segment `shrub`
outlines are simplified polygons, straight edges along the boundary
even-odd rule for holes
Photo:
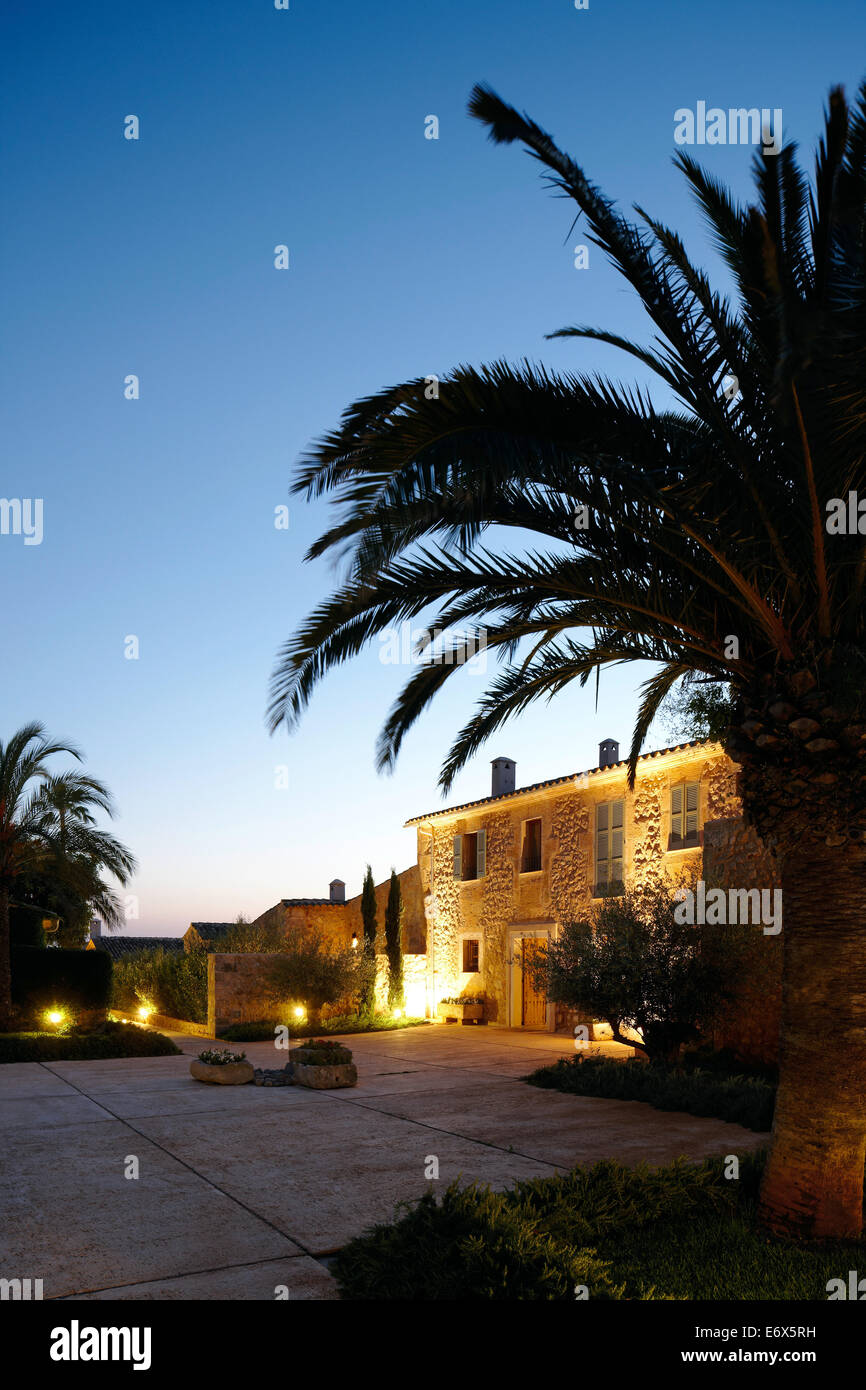
[[[551,1066],[541,1068],[525,1078],[529,1084],[566,1093],[645,1102],[660,1110],[679,1111],[699,1116],[719,1118],[759,1132],[771,1129],[775,1098],[775,1085],[761,1077],[731,1076],[696,1070],[691,1072],[659,1063],[648,1064],[635,1060],[621,1062],[602,1059],[560,1059]]]
[[[92,1060],[125,1057],[144,1057],[166,1055],[180,1055],[181,1050],[167,1036],[137,1026],[108,1022],[97,1030],[60,1035],[31,1032],[0,1034],[0,1063],[41,1061]]]
[[[153,1006],[157,1012],[170,1017],[197,1023],[207,1023],[207,953],[201,950],[179,953],[157,948],[134,953],[115,964],[113,1002],[116,1007],[126,1007],[133,999]]]
[[[428,1192],[393,1225],[377,1225],[342,1249],[332,1265],[343,1298],[420,1300],[467,1299],[574,1300],[575,1284],[587,1285],[592,1298],[610,1299],[623,1296],[609,1277],[609,1264],[598,1259],[594,1250],[562,1245],[541,1231],[539,1222],[523,1212],[511,1194],[497,1194],[483,1187],[450,1185],[439,1202]]]
[[[674,883],[666,881],[638,891],[631,889],[602,900],[584,918],[566,925],[556,939],[547,944],[533,972],[552,1000],[609,1023],[615,1039],[640,1048],[652,1057],[673,1057],[685,1043],[696,1042],[734,997],[739,970],[755,936],[754,928],[725,925],[694,925],[678,919],[679,900],[674,896]],[[638,1030],[644,1040],[640,1044],[622,1030]]]
[[[288,928],[284,934],[282,948],[262,974],[261,993],[266,1003],[278,1011],[287,1012],[293,1005],[302,1005],[307,1011],[314,1027],[318,1027],[318,1018],[323,1006],[351,997],[358,988],[358,963],[356,953],[351,948],[339,946],[318,929],[307,927]]]
[[[71,1011],[105,1011],[109,1007],[112,987],[112,960],[105,952],[95,951],[49,949],[33,946],[17,946],[10,949],[13,1003],[22,1014],[34,1017],[55,1005]]]

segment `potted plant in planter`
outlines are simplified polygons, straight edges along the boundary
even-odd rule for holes
[[[292,1050],[291,1056],[294,1082],[314,1089],[331,1089],[356,1086],[358,1078],[351,1051],[342,1045],[321,1040],[311,1040]]]
[[[484,1005],[484,996],[460,996],[460,997],[442,1000],[437,1007],[438,1016],[448,1022],[477,1023],[483,1021]]]
[[[190,1072],[194,1079],[214,1084],[229,1085],[245,1084],[254,1080],[254,1069],[251,1063],[247,1061],[245,1053],[234,1053],[227,1049],[208,1049],[203,1051],[190,1064]]]

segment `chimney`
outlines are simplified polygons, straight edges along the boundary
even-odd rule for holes
[[[609,738],[599,742],[599,760],[598,764],[599,768],[604,768],[612,766],[620,761],[618,741]]]
[[[345,903],[345,884],[343,880],[336,879],[331,881],[329,886],[330,890],[330,902],[335,903]]]
[[[508,758],[501,757],[492,761],[492,785],[491,796],[496,797],[510,793],[515,790],[516,769],[516,763]]]
[[[95,917],[91,919],[90,928],[90,941],[98,941],[101,937],[101,920]]]

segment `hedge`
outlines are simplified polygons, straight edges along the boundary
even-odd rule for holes
[[[35,1013],[56,1006],[74,1012],[78,1010],[107,1010],[111,999],[112,977],[112,961],[106,952],[15,945],[10,951],[13,1003],[22,1011]]]

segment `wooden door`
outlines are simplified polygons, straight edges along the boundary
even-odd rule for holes
[[[522,975],[522,998],[521,1025],[528,1028],[542,1028],[546,1026],[547,1014],[547,1001],[544,992],[536,987],[530,966],[543,944],[542,939],[537,937],[524,937],[521,941]]]

